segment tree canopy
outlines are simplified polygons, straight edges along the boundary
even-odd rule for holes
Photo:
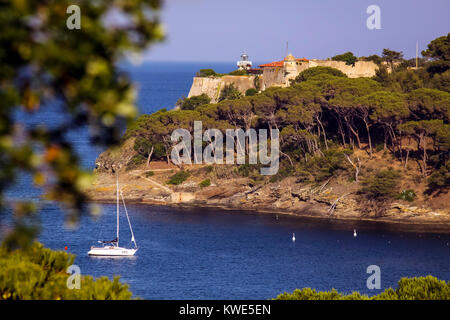
[[[367,151],[369,157],[381,149],[390,152],[405,168],[413,158],[420,166],[420,173],[435,188],[448,188],[441,181],[447,181],[449,131],[450,93],[433,86],[432,77],[426,70],[397,69],[382,76],[378,75],[373,78],[349,78],[338,70],[327,67],[314,67],[304,71],[286,88],[273,87],[251,96],[228,93],[235,91],[231,86],[224,91],[220,102],[200,105],[193,110],[158,112],[150,116],[141,116],[127,131],[128,136],[151,137],[164,143],[167,159],[172,146],[169,137],[172,128],[181,127],[193,132],[193,119],[202,120],[204,130],[211,128],[225,129],[229,128],[280,129],[281,165],[283,171],[304,180],[320,181],[340,170],[357,170],[356,159],[351,160],[352,152],[359,149]],[[384,50],[385,58],[389,57],[390,61],[400,58],[401,54]],[[379,182],[384,179],[382,172],[378,175],[364,175],[361,182],[370,177]],[[365,194],[372,192],[367,188]]]
[[[355,66],[355,64],[358,59],[352,52],[346,52],[346,53],[334,56],[334,57],[330,58],[335,61],[342,61],[346,62],[346,66],[347,65]]]

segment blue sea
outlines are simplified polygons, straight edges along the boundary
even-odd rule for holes
[[[146,299],[270,299],[283,292],[289,292],[297,288],[310,287],[319,290],[337,290],[346,293],[358,291],[372,296],[389,287],[395,287],[401,277],[425,276],[430,274],[446,281],[450,281],[450,234],[414,232],[379,223],[345,222],[299,218],[265,213],[198,208],[167,207],[133,204],[127,206],[139,249],[134,257],[114,259],[89,257],[86,251],[100,239],[109,240],[115,238],[115,206],[111,204],[101,205],[102,214],[95,218],[85,212],[76,228],[67,228],[64,211],[55,203],[41,200],[39,191],[33,188],[29,176],[20,175],[14,186],[8,190],[6,196],[8,200],[27,199],[36,201],[40,207],[41,230],[39,241],[52,249],[63,250],[66,245],[69,252],[76,254],[75,262],[84,274],[112,277],[118,275],[129,284],[134,296]],[[140,113],[151,113],[162,108],[171,109],[179,98],[188,94],[194,73],[202,68],[212,68],[218,72],[228,72],[235,69],[235,62],[221,63],[147,62],[138,66],[125,64],[120,67],[128,72],[139,89],[138,104]],[[69,134],[85,169],[93,169],[95,159],[103,150],[90,144],[88,130],[82,129]],[[17,119],[31,125],[40,123],[51,126],[64,118],[52,106],[30,117],[17,112]],[[368,290],[366,283],[368,277],[367,268],[371,265],[378,265],[381,271],[381,289]],[[120,240],[122,246],[131,242],[126,220],[122,216]],[[2,218],[3,226],[10,224],[11,216],[9,210]],[[353,229],[357,229],[357,237],[353,237]],[[296,242],[291,241],[295,232]]]

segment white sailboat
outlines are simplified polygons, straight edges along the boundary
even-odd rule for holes
[[[111,241],[97,241],[104,245],[101,247],[94,247],[93,245],[87,255],[94,256],[115,256],[113,257],[122,256],[133,256],[138,249],[135,239],[131,224],[125,204],[124,198],[122,193],[119,189],[118,176],[116,180],[117,190],[117,225],[116,238]],[[131,241],[134,245],[134,248],[127,248],[119,246],[119,193],[120,193],[131,233]]]

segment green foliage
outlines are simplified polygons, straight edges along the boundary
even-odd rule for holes
[[[128,289],[128,285],[120,283],[117,276],[111,281],[106,277],[102,277],[95,280],[89,276],[81,276],[80,289],[68,289],[67,282],[70,274],[66,272],[68,267],[73,264],[75,256],[62,251],[54,251],[43,247],[42,244],[35,242],[29,248],[10,251],[4,246],[0,248],[0,300],[120,300],[127,300],[131,298],[132,294]]]
[[[167,184],[178,185],[184,182],[189,176],[190,175],[189,172],[182,170],[178,172],[171,177],[170,178],[167,182]]]
[[[415,191],[411,189],[407,189],[402,191],[399,196],[399,199],[410,202],[413,202],[416,197]]]
[[[309,68],[303,71],[295,78],[295,82],[307,81],[318,75],[327,74],[332,76],[341,77],[347,77],[344,73],[337,69],[330,67],[316,66],[318,67],[315,67]]]
[[[228,73],[228,75],[242,76],[247,75],[248,75],[248,72],[247,71],[242,69],[238,69]]]
[[[432,74],[441,73],[445,72],[450,69],[450,32],[445,36],[440,37],[435,39],[428,44],[428,49],[421,52],[423,56],[432,58],[433,60],[427,67],[427,71]]]
[[[196,76],[199,77],[213,77],[219,75],[212,69],[200,69],[200,71],[196,73]]]
[[[199,184],[200,187],[202,188],[207,187],[211,185],[211,183],[210,179],[206,179],[202,181]]]
[[[292,176],[295,172],[294,168],[291,165],[287,164],[282,164],[276,174],[271,176],[269,180],[272,183],[282,180],[287,177],[290,176]]]
[[[259,168],[259,166],[246,163],[245,164],[239,165],[237,169],[237,172],[240,176],[245,177],[249,177],[255,172],[260,169]]]
[[[378,65],[380,65],[382,63],[383,59],[379,56],[375,54],[373,55],[371,55],[367,57],[360,57],[360,60],[365,61],[371,61]]]
[[[317,292],[315,289],[307,288],[297,289],[292,292],[294,293],[283,293],[277,296],[274,300],[366,300],[370,299],[366,296],[362,295],[358,292],[354,292],[349,295],[344,295],[338,292],[334,288],[330,291],[321,291]]]
[[[205,105],[210,103],[211,99],[208,95],[204,94],[199,95],[191,97],[192,98],[187,98],[182,102],[181,106],[180,106],[182,110],[193,110],[197,107],[201,105]]]
[[[235,87],[233,83],[232,83],[228,85],[225,85],[221,92],[219,99],[219,101],[228,100],[234,100],[239,99],[242,97],[242,93]]]
[[[1,3],[0,26],[0,133],[0,199],[4,190],[11,186],[18,174],[27,173],[34,177],[35,187],[41,188],[47,198],[59,201],[69,214],[69,219],[73,221],[79,218],[85,197],[85,191],[91,184],[92,174],[80,168],[78,156],[67,139],[68,133],[88,126],[91,140],[98,145],[109,146],[118,143],[124,124],[132,121],[138,112],[135,103],[136,91],[127,75],[118,68],[118,62],[129,52],[140,53],[152,43],[164,39],[157,12],[162,0],[138,0],[130,2],[101,0],[76,2],[82,14],[80,30],[68,30],[66,24],[68,16],[66,9],[75,2],[67,0],[53,1],[9,1]],[[56,103],[61,113],[60,121],[49,126],[41,125],[23,125],[19,117],[13,116],[19,111],[31,116]],[[106,16],[112,12],[129,17],[126,24],[117,24],[113,27],[108,26]],[[17,127],[22,127],[22,141],[19,145],[13,141]]]
[[[401,70],[403,71],[398,71],[391,74],[389,79],[390,83],[389,84],[392,90],[403,92],[410,92],[417,89],[424,87],[424,82],[420,77],[417,71],[413,70]]]
[[[431,89],[432,88],[450,93],[450,70],[448,70],[442,73],[435,73],[429,80],[428,85]]]
[[[390,167],[389,169],[379,170],[375,175],[367,177],[362,181],[362,186],[359,191],[359,193],[364,195],[370,199],[385,199],[394,198],[397,194],[397,187],[400,177],[400,173]]]
[[[212,165],[208,165],[202,168],[200,169],[207,174],[211,173],[214,169],[214,167]]]
[[[386,66],[381,64],[375,72],[375,76],[372,77],[372,79],[382,84],[382,85],[389,88],[392,82]]]
[[[331,291],[319,292],[313,289],[307,288],[301,289],[297,289],[292,293],[284,293],[277,296],[274,300],[370,300],[450,300],[450,282],[443,281],[431,276],[425,276],[427,277],[407,278],[403,278],[399,280],[397,289],[388,288],[383,292],[377,295],[370,297],[362,295],[358,292],[354,292],[349,295],[342,294],[333,289]]]
[[[269,88],[256,95],[243,97],[233,85],[225,86],[218,103],[201,104],[190,110],[165,111],[139,117],[127,130],[125,138],[140,137],[160,143],[160,158],[168,158],[174,145],[171,140],[171,132],[177,128],[184,128],[193,134],[193,120],[202,120],[204,129],[217,128],[223,133],[230,128],[279,129],[282,161],[279,174],[270,179],[277,182],[287,175],[296,175],[300,181],[319,182],[351,167],[345,156],[347,149],[366,149],[371,157],[374,149],[377,153],[384,149],[383,157],[406,162],[406,154],[410,161],[419,160],[424,179],[438,169],[448,160],[450,107],[450,96],[448,92],[430,88],[432,78],[445,86],[445,74],[430,76],[425,69],[409,70],[406,63],[390,74],[382,63],[374,79],[362,78],[349,78],[339,70],[327,67],[315,67],[302,71],[292,85],[286,88]],[[243,166],[236,169],[236,174],[260,181],[256,166]],[[401,53],[385,51],[384,60],[394,62],[401,61]],[[379,197],[368,188],[366,195],[368,199],[387,200],[382,192]],[[442,184],[442,175],[434,175],[436,186]],[[141,153],[145,157],[149,148],[144,146]],[[410,150],[411,146],[417,146],[416,150]]]
[[[322,156],[319,155],[311,157],[308,161],[304,163],[300,166],[299,173],[304,176],[304,172],[308,172],[310,176],[312,176],[312,180],[319,182],[327,179],[334,175],[338,170],[347,170],[347,165],[345,161],[345,154],[352,153],[348,150],[329,149],[324,151]]]
[[[152,171],[146,171],[145,173],[145,177],[149,177],[154,176],[154,172]]]
[[[253,184],[259,184],[264,182],[266,177],[260,174],[260,170],[262,166],[261,164],[252,164],[244,163],[246,164],[239,165],[235,171],[236,174],[242,177],[246,177],[250,179],[252,185]]]
[[[227,74],[217,73],[212,69],[200,69],[200,71],[196,73],[196,77],[221,77],[225,75],[243,76],[248,75],[248,72],[245,70],[240,69],[231,71]]]
[[[377,144],[375,147],[375,151],[378,152],[379,152],[384,149],[384,145],[382,144]]]
[[[127,170],[131,170],[135,169],[146,162],[146,158],[144,157],[140,154],[135,154],[126,165]]]
[[[387,62],[391,67],[391,70],[394,70],[394,62],[398,62],[402,60],[403,58],[403,54],[400,50],[400,52],[384,48],[382,54],[383,60]]]
[[[417,119],[442,119],[446,121],[450,121],[450,94],[436,89],[421,88],[411,92],[407,97],[407,101],[408,107]]]
[[[346,66],[347,65],[355,66],[356,60],[357,62],[357,57],[351,52],[346,52],[346,53],[338,55],[335,56],[331,58],[334,61],[342,61],[346,62]]]
[[[373,298],[375,299],[381,300],[384,299],[409,300],[450,300],[450,283],[429,275],[425,277],[403,278],[398,282],[398,286],[397,290],[389,289]]]
[[[137,153],[146,158],[152,150],[152,146],[154,149],[154,143],[151,141],[145,138],[139,137],[138,136],[135,140],[133,147],[133,148]]]
[[[257,75],[256,77],[255,75],[254,81],[254,83],[253,81],[256,90],[258,91],[262,90],[261,89],[260,77]]]
[[[428,185],[428,193],[430,193],[437,190],[440,191],[444,191],[448,189],[450,185],[450,161],[446,161],[445,164],[443,164],[434,172],[429,176],[427,181]]]
[[[250,88],[246,90],[245,95],[246,96],[253,96],[257,94],[258,92],[259,91],[254,88]]]

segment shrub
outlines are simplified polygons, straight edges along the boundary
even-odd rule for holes
[[[206,166],[202,169],[207,173],[209,173],[213,171],[213,169],[214,169],[212,165],[207,165],[209,166]]]
[[[259,76],[255,76],[254,81],[254,83],[253,81],[256,90],[259,91],[261,88],[260,78]]]
[[[154,172],[152,171],[147,171],[145,174],[146,177],[149,177],[154,176]]]
[[[166,156],[164,144],[162,142],[149,140],[148,138],[136,137],[134,142],[133,149],[142,157],[138,157],[132,161],[134,162],[137,161],[136,164],[138,165],[146,161],[150,153],[152,153],[152,159],[160,159]]]
[[[331,59],[335,61],[342,61],[346,62],[346,66],[347,65],[355,66],[356,60],[357,62],[357,57],[351,52],[346,52],[346,53],[332,57]]]
[[[378,152],[379,152],[384,149],[384,144],[377,144],[375,148],[375,151]]]
[[[243,69],[239,70],[235,70],[227,74],[231,75],[235,75],[239,76],[246,75],[248,74],[246,70],[242,70]]]
[[[398,288],[394,291],[391,287],[382,293],[372,298],[378,300],[386,299],[411,300],[450,300],[450,283],[429,275],[425,277],[403,278],[398,282]]]
[[[306,81],[317,75],[326,74],[339,77],[347,77],[344,73],[337,69],[330,67],[316,66],[318,67],[315,67],[309,68],[303,71],[296,77],[294,81],[297,82]]]
[[[367,61],[371,61],[378,65],[380,65],[381,64],[383,60],[381,59],[383,58],[375,54],[373,55],[371,55],[367,57],[360,57],[360,60]]]
[[[429,193],[434,191],[437,190],[443,190],[449,187],[450,185],[450,161],[447,161],[446,163],[440,166],[438,170],[437,170],[429,176],[427,180],[428,184],[428,188],[427,192]]]
[[[196,73],[197,78],[198,77],[202,77],[217,76],[217,73],[212,69],[200,69],[200,71]]]
[[[373,176],[365,178],[362,182],[362,186],[359,191],[359,193],[364,195],[370,199],[386,199],[395,197],[399,178],[400,178],[400,174],[396,171],[391,168],[379,171]]]
[[[399,199],[401,199],[410,202],[414,201],[414,200],[416,196],[415,192],[411,189],[406,189],[408,190],[403,190],[400,194]]]
[[[189,172],[182,170],[173,175],[167,182],[167,184],[178,185],[184,182],[189,176],[190,175]]]
[[[254,88],[250,88],[246,90],[245,95],[246,96],[253,96],[257,94],[259,92]]]
[[[238,99],[242,97],[242,93],[235,87],[233,83],[232,83],[228,85],[225,85],[221,92],[219,99],[219,101],[226,100],[226,99],[230,100],[234,100]]]
[[[269,180],[272,183],[283,180],[285,178],[292,175],[295,172],[293,168],[290,164],[286,164],[288,165],[282,165],[279,170],[276,174],[271,176]]]
[[[90,276],[82,276],[80,280],[80,288],[72,290],[68,288],[67,283],[70,274],[66,273],[67,268],[73,264],[75,256],[62,251],[54,251],[47,248],[44,248],[42,244],[35,242],[27,249],[22,249],[10,251],[4,247],[0,248],[0,300],[107,300],[126,300],[131,298],[132,294],[128,289],[128,285],[120,283],[117,276],[112,281],[105,277],[98,278],[95,280]]]
[[[310,159],[304,166],[303,171],[306,171],[312,173],[315,181],[322,181],[329,178],[334,175],[335,172],[339,170],[343,170],[347,168],[345,160],[345,154],[346,150],[342,151],[334,149],[330,149],[323,152],[323,156],[315,156]]]
[[[199,184],[200,187],[202,188],[207,187],[211,185],[211,183],[210,179],[206,179],[202,181]]]
[[[367,299],[376,300],[450,300],[450,282],[443,281],[431,276],[426,277],[410,278],[402,278],[398,283],[398,288],[396,289],[389,288],[377,295],[370,297],[362,295],[358,292],[354,292],[349,295],[342,294],[333,289],[331,291],[319,292],[313,289],[307,288],[293,290],[293,293],[284,293],[277,296],[274,300],[369,300]]]
[[[179,107],[183,110],[193,110],[197,107],[201,105],[205,105],[210,103],[211,102],[211,98],[207,95],[206,94],[202,94],[197,96],[193,96],[190,98],[185,98]]]
[[[140,154],[135,154],[126,165],[126,170],[131,170],[136,168],[142,164],[145,163],[146,159],[145,157]]]
[[[260,169],[260,165],[246,163],[239,166],[238,167],[236,171],[239,176],[245,177],[249,177],[253,174]]]

